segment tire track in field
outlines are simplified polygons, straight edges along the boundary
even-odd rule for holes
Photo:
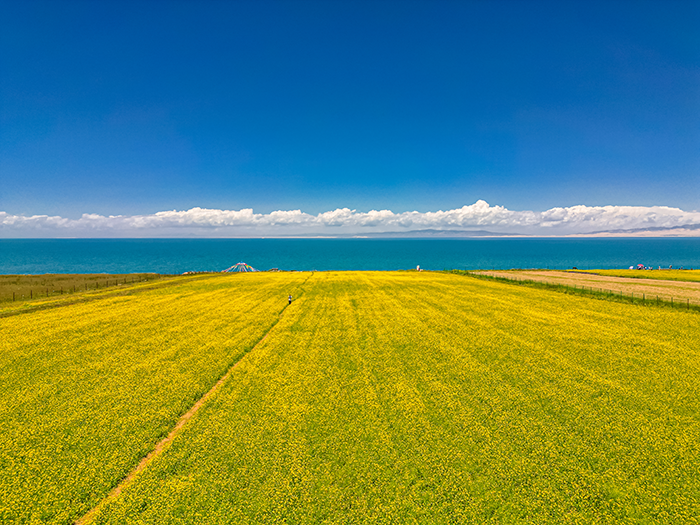
[[[77,525],[88,525],[100,510],[120,496],[124,489],[133,482],[136,477],[147,468],[152,461],[162,454],[186,424],[222,386],[232,374],[245,357],[251,353],[266,340],[272,331],[279,322],[286,310],[292,304],[288,303],[282,308],[273,324],[263,336],[256,342],[254,346],[229,368],[219,380],[184,414],[178,419],[175,425],[165,438],[158,442],[152,450],[142,458],[135,468],[130,472],[94,507],[73,523]],[[299,286],[299,298],[305,293],[303,287],[315,273],[311,273]]]

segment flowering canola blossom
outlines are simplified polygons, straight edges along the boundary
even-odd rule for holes
[[[306,276],[250,274],[187,278],[148,290],[136,290],[131,295],[96,298],[85,302],[0,319],[0,523],[71,523],[93,507],[118,481],[122,479],[203,393],[209,390],[222,374],[260,339],[277,319],[288,290],[297,288]]]
[[[260,346],[245,356],[226,383],[158,458],[95,517],[96,523],[165,522],[257,523],[544,523],[693,522],[700,513],[700,316],[694,313],[617,303],[453,275],[428,273],[314,273]]]
[[[93,518],[95,523],[543,523],[694,522],[700,511],[700,314],[606,301],[454,275],[425,272],[326,272],[322,273],[260,273],[187,277],[122,296],[107,296],[0,319],[0,523],[71,523],[100,502],[173,427],[176,421],[238,361],[238,367],[160,454]]]

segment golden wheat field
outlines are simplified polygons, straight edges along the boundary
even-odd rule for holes
[[[699,313],[612,302],[452,274],[421,272],[319,272],[219,275],[178,280],[130,295],[110,296],[0,318],[0,521],[13,523],[345,523],[696,523],[700,518],[700,321]],[[177,423],[177,420],[228,371],[225,381],[137,474],[122,481]]]
[[[626,270],[561,271],[557,270],[506,270],[504,271],[486,271],[474,273],[509,279],[533,281],[587,290],[594,292],[615,294],[619,293],[650,301],[657,299],[668,302],[673,301],[677,304],[685,304],[700,305],[700,271],[694,270],[658,270],[648,271]]]

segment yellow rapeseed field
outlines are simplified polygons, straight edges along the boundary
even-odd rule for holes
[[[226,384],[149,467],[98,513],[95,523],[692,523],[700,517],[700,314],[611,302],[447,274],[346,272],[314,274],[304,285],[305,293],[286,310],[264,341],[244,357]],[[65,459],[70,451],[53,449],[45,455]],[[95,405],[105,407],[105,399],[94,399]]]
[[[286,304],[287,293],[295,293],[309,274],[249,274],[200,277],[120,296],[87,297],[88,301],[0,318],[0,523],[72,523],[102,499],[174,425],[175,421],[269,330]]]

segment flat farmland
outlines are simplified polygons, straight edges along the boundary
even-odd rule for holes
[[[97,290],[112,287],[126,287],[144,281],[162,279],[163,275],[142,273],[140,274],[54,274],[32,275],[0,275],[0,302],[25,301],[59,296],[91,290]]]
[[[619,270],[569,271],[545,270],[505,270],[501,271],[479,271],[474,273],[510,279],[527,280],[560,285],[575,286],[602,292],[621,293],[628,295],[633,294],[640,299],[644,297],[650,301],[657,297],[665,302],[672,299],[678,303],[700,304],[700,283],[697,279],[700,275],[700,271],[673,271],[670,275],[666,275],[664,270],[646,271]]]
[[[640,279],[648,279],[672,281],[677,281],[700,282],[700,270],[675,270],[671,269],[651,270],[621,270],[576,270],[579,272],[583,272],[606,276],[613,276]]]
[[[255,274],[210,277],[143,292],[133,297],[110,298],[0,319],[0,329],[15,336],[1,341],[3,403],[0,433],[0,513],[4,521],[70,523],[97,506],[82,523],[693,523],[700,514],[700,314],[620,303],[456,275],[424,272],[324,272],[311,274]],[[227,371],[226,380],[138,474],[121,482],[170,430],[177,419]],[[286,307],[286,293],[293,293],[295,301]],[[118,485],[120,493],[106,497]]]
[[[278,317],[285,303],[286,293],[293,293],[303,279],[301,275],[240,280],[238,275],[187,278],[151,289],[134,289],[132,295],[105,295],[94,297],[89,291],[81,302],[0,318],[0,523],[71,523],[90,509],[165,435],[176,421],[237,360],[259,340]],[[82,299],[76,295],[63,301]]]

